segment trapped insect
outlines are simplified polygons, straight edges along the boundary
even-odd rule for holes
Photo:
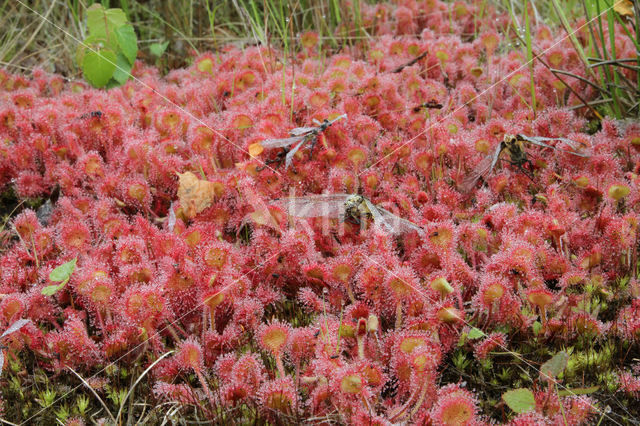
[[[414,112],[418,112],[422,109],[442,109],[443,105],[435,100],[431,100],[427,102],[426,102],[414,107],[413,110]]]
[[[284,148],[278,155],[276,159],[270,160],[266,160],[264,164],[277,163],[281,163],[285,160],[285,169],[289,167],[295,154],[305,143],[310,142],[310,156],[312,155],[314,147],[317,142],[317,136],[336,122],[348,116],[344,114],[332,120],[325,119],[321,122],[314,119],[313,122],[318,126],[312,127],[301,127],[295,128],[289,131],[290,137],[279,139],[269,139],[253,144],[249,148],[249,152],[253,155],[259,154],[266,148]],[[292,149],[287,148],[294,144]],[[258,170],[265,169],[263,167]]]
[[[55,205],[59,197],[60,193],[60,185],[56,184],[53,189],[49,197],[44,204],[39,207],[36,212],[36,216],[41,225],[46,226],[49,224],[53,211]]]
[[[92,118],[96,118],[100,119],[101,118],[103,114],[101,111],[97,110],[98,111],[92,111],[88,113],[83,114],[78,118],[81,119]]]
[[[372,220],[387,231],[393,234],[401,234],[407,232],[416,231],[422,234],[424,229],[407,220],[401,218],[381,207],[375,205],[365,197],[355,194],[323,194],[300,197],[292,197],[284,199],[276,200],[291,216],[304,218],[319,217],[335,218],[361,225],[363,220]]]
[[[498,145],[493,153],[485,157],[463,181],[460,187],[463,192],[469,192],[480,178],[485,179],[494,169],[504,151],[509,155],[506,161],[514,166],[528,177],[533,180],[533,176],[532,171],[533,165],[529,159],[525,148],[525,144],[531,144],[543,147],[557,150],[581,157],[589,157],[589,155],[580,152],[568,150],[550,145],[544,142],[553,141],[558,141],[564,143],[574,150],[581,148],[581,144],[570,139],[564,138],[532,137],[520,134],[515,135],[505,134],[503,141]],[[529,164],[530,170],[525,169],[525,164]]]

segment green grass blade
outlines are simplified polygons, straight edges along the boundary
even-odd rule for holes
[[[583,63],[586,71],[590,76],[595,78],[595,75],[593,71],[590,67],[587,57],[580,43],[575,35],[575,30],[571,27],[563,10],[560,6],[557,0],[551,0],[554,8],[559,19],[566,32],[568,37],[577,53],[580,59]]]
[[[532,41],[530,27],[530,20],[528,10],[528,4],[525,4],[523,8],[525,25],[525,33],[526,55],[527,61],[529,65],[530,77],[531,106],[533,113],[535,119],[536,116],[536,98],[535,89],[534,66],[532,50]]]
[[[617,12],[612,11],[612,6],[609,5],[608,1],[605,1],[607,19],[607,23],[611,58],[612,62],[616,60],[615,30],[615,22],[613,14]],[[613,76],[612,93],[614,114],[617,119],[621,119],[620,90],[620,83],[618,71],[615,67],[612,67],[612,78]],[[606,65],[605,68],[609,68]]]

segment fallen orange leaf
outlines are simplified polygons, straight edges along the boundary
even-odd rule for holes
[[[631,0],[619,0],[614,4],[613,8],[617,13],[623,16],[633,16],[634,14],[633,8],[633,4]]]
[[[192,172],[186,172],[182,174],[178,173],[179,179],[179,185],[177,193],[183,211],[187,218],[192,218],[211,205],[216,195],[220,192],[219,183],[198,179]]]

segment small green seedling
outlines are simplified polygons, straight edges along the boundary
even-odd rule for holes
[[[51,296],[61,289],[66,285],[69,280],[71,275],[75,269],[77,257],[70,261],[63,264],[54,269],[49,275],[49,279],[54,282],[58,282],[60,283],[44,287],[41,292],[44,296]]]
[[[21,319],[16,321],[10,326],[0,335],[0,339],[13,333],[17,331],[30,322],[32,320],[26,319]],[[4,363],[4,352],[5,346],[0,345],[0,374],[2,374],[2,370]]]

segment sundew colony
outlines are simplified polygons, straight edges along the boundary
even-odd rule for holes
[[[14,422],[53,422],[61,404],[77,404],[71,399],[43,407],[28,402],[36,396],[36,377],[57,378],[49,384],[59,397],[79,383],[71,369],[93,387],[88,400],[93,413],[108,408],[114,416],[121,406],[112,399],[151,366],[135,392],[147,390],[156,410],[168,403],[183,417],[217,422],[265,420],[282,425],[315,419],[344,424],[589,424],[605,418],[614,423],[633,417],[640,384],[638,357],[640,290],[637,279],[640,126],[605,119],[596,134],[584,133],[587,116],[573,92],[591,101],[598,93],[582,79],[570,79],[573,93],[539,62],[534,62],[536,115],[531,110],[530,75],[524,52],[505,46],[510,17],[484,2],[407,1],[360,5],[362,23],[372,37],[364,44],[346,45],[338,52],[320,47],[315,32],[301,35],[302,46],[292,59],[267,46],[231,47],[196,57],[192,66],[160,76],[157,70],[136,62],[133,81],[104,92],[36,70],[28,77],[0,71],[0,186],[36,208],[58,184],[61,192],[46,226],[23,204],[5,225],[0,256],[0,319],[2,331],[21,318],[31,321],[2,340],[7,361],[2,387],[4,418]],[[293,189],[300,198],[320,194],[357,194],[422,230],[396,235],[373,223],[365,228],[345,220],[339,236],[319,220],[292,217],[272,200],[287,198]],[[567,138],[591,149],[585,157],[538,146],[527,148],[529,176],[503,160],[465,192],[459,188],[467,175],[502,142],[505,134]],[[312,156],[303,149],[291,156],[291,167],[264,166],[277,152],[251,153],[256,143],[285,136],[291,129],[345,115],[319,134]],[[584,66],[565,34],[538,21],[531,30],[537,52],[565,72],[584,77]],[[68,284],[49,297],[42,294],[51,270],[75,257],[78,262]],[[553,382],[541,379],[539,367],[559,351],[567,351],[570,360]],[[517,413],[501,397],[516,387],[532,394],[529,406]],[[620,58],[633,57],[635,51],[616,20],[613,33]],[[69,425],[90,421],[87,413],[70,407]],[[196,188],[187,202],[177,173]],[[125,405],[123,410],[150,421],[140,405]],[[272,219],[256,214],[259,199]],[[624,77],[636,82],[636,70],[630,66]],[[415,108],[433,101],[443,108]]]

